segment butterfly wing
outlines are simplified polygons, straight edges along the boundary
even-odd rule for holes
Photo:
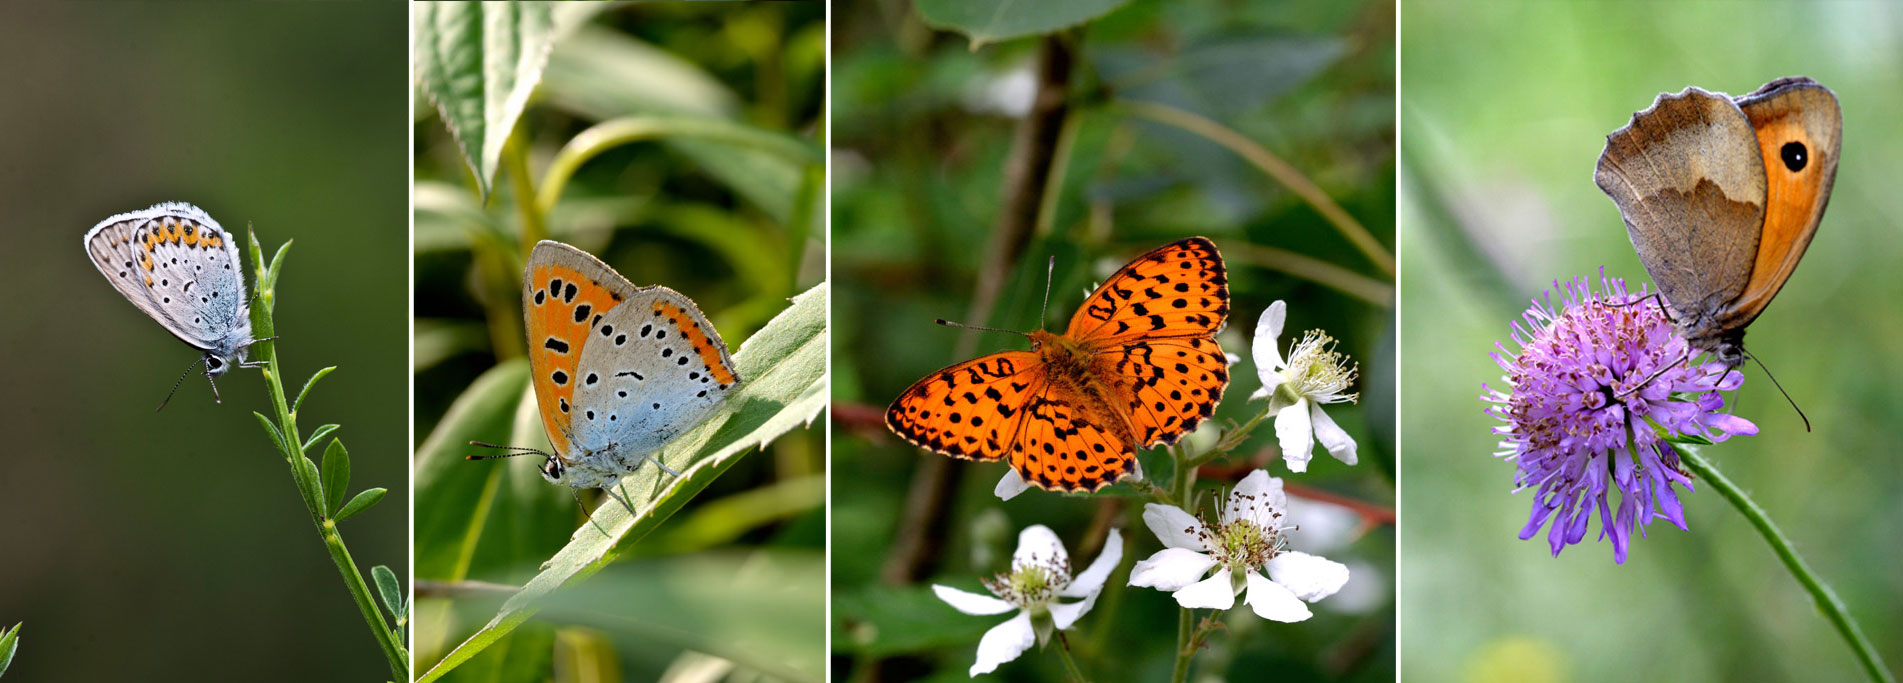
[[[1759,154],[1766,172],[1767,200],[1762,233],[1744,293],[1733,302],[1724,321],[1728,327],[1741,328],[1756,318],[1788,280],[1820,224],[1832,188],[1840,149],[1841,111],[1832,91],[1808,78],[1779,79],[1735,100],[1756,132]]]
[[[201,350],[232,351],[234,330],[248,341],[249,327],[240,262],[234,239],[201,209],[184,203],[165,203],[140,211],[117,215],[100,222],[85,235],[84,243],[94,265],[124,297],[184,342]]]
[[[1750,121],[1730,99],[1694,87],[1680,93],[1660,95],[1651,108],[1634,114],[1630,123],[1609,135],[1595,172],[1595,182],[1619,207],[1637,255],[1660,290],[1695,336],[1715,336],[1717,313],[1744,292],[1757,251],[1764,219],[1767,193],[1764,166]]]
[[[1225,265],[1214,243],[1204,237],[1192,237],[1167,245],[1135,259],[1103,283],[1072,316],[1067,335],[1096,350],[1101,364],[1109,363],[1109,373],[1128,389],[1120,398],[1125,404],[1139,446],[1175,442],[1212,414],[1228,382],[1228,361],[1213,337],[1225,327],[1230,306]]]
[[[1036,353],[1010,351],[987,355],[942,369],[914,383],[887,408],[886,425],[896,434],[915,445],[938,453],[969,460],[990,461],[1007,458],[1019,442],[1020,430],[1032,399],[1046,388],[1044,369]]]
[[[1087,402],[1072,394],[1067,385],[1050,382],[1026,403],[1020,434],[1010,453],[1011,464],[1024,481],[1043,489],[1073,492],[1094,492],[1119,480],[1135,469],[1135,450],[1128,440],[1107,428],[1110,422]]]

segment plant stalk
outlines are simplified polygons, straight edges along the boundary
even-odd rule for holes
[[[1064,664],[1071,680],[1077,683],[1088,683],[1088,679],[1084,676],[1070,651],[1067,639],[1062,631],[1058,631],[1057,636],[1059,643],[1057,650],[1060,658]]]
[[[1845,606],[1828,585],[1823,583],[1796,552],[1792,545],[1761,508],[1692,447],[1676,445],[1682,461],[1688,468],[1718,491],[1720,495],[1733,504],[1760,534],[1791,573],[1812,597],[1814,603],[1854,652],[1870,680],[1882,683],[1892,683],[1896,681]]]
[[[353,561],[333,521],[326,517],[323,501],[311,498],[309,488],[297,484],[300,495],[332,559],[385,657],[397,681],[409,681],[408,656],[376,605],[367,583]],[[265,365],[263,372],[280,433],[285,438],[281,446],[296,483],[298,460],[304,459],[302,435],[296,429],[296,416],[291,410],[284,391],[274,341],[259,342],[253,347]],[[259,289],[255,305],[251,310],[254,338],[264,339],[276,336],[273,317],[276,273],[265,267],[254,232],[251,236],[251,253],[255,265],[254,276]]]

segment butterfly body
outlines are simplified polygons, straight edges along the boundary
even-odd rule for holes
[[[189,204],[173,202],[106,218],[86,233],[83,241],[92,263],[123,296],[179,339],[202,353],[207,377],[215,378],[244,363],[247,347],[253,343],[245,287],[235,239],[204,211]]]
[[[1809,78],[1778,78],[1749,94],[1734,98],[1696,88],[1659,96],[1652,107],[1634,114],[1630,123],[1609,135],[1595,174],[1596,183],[1617,203],[1636,252],[1672,310],[1676,325],[1689,342],[1732,368],[1744,362],[1744,331],[1773,299],[1795,269],[1821,221],[1834,180],[1840,147],[1841,115],[1834,93]]]
[[[1127,264],[1095,290],[1073,316],[1064,334],[1041,330],[1026,333],[1033,350],[994,353],[932,373],[903,392],[888,409],[885,420],[892,431],[914,445],[957,458],[983,461],[1008,460],[1023,481],[1051,491],[1096,491],[1136,472],[1135,450],[1161,443],[1173,443],[1211,415],[1227,383],[1227,359],[1212,337],[1227,323],[1228,295],[1221,256],[1209,240],[1197,237],[1166,245]]]
[[[540,471],[550,482],[577,488],[611,488],[645,461],[660,462],[653,456],[661,447],[714,414],[741,381],[721,338],[690,299],[664,286],[636,287],[593,256],[562,243],[543,241],[533,249],[524,273],[523,304],[530,351],[532,380],[545,430],[553,448]]]

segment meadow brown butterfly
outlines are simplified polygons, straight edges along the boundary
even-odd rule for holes
[[[1761,313],[1787,281],[1818,228],[1832,188],[1840,147],[1841,113],[1833,92],[1807,77],[1777,78],[1751,93],[1736,98],[1691,87],[1677,94],[1661,94],[1650,108],[1634,114],[1630,124],[1611,133],[1596,168],[1595,182],[1618,205],[1638,257],[1669,305],[1678,328],[1694,347],[1712,353],[1728,367],[1736,368],[1745,358],[1742,342],[1746,327]]]

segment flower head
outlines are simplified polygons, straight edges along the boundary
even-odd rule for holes
[[[1687,526],[1673,485],[1692,486],[1666,436],[1698,436],[1713,442],[1758,432],[1754,423],[1719,410],[1725,405],[1718,392],[1736,389],[1744,379],[1719,362],[1693,363],[1693,349],[1675,328],[1656,296],[1628,293],[1622,280],[1601,276],[1597,291],[1586,278],[1556,284],[1562,304],[1555,309],[1549,296],[1534,303],[1513,326],[1513,340],[1521,347],[1517,355],[1499,344],[1493,357],[1505,371],[1506,392],[1484,386],[1488,413],[1506,423],[1492,431],[1502,436],[1498,455],[1517,464],[1516,490],[1538,487],[1530,518],[1519,537],[1529,540],[1552,518],[1547,537],[1554,554],[1583,539],[1595,505],[1601,519],[1601,539],[1611,538],[1616,563],[1625,561],[1631,532],[1661,517],[1686,530]],[[1608,499],[1615,488],[1620,493],[1616,512]]]
[[[1274,621],[1299,622],[1312,616],[1304,602],[1314,602],[1337,592],[1350,577],[1345,565],[1286,548],[1286,532],[1295,528],[1287,523],[1287,502],[1280,479],[1258,469],[1243,479],[1229,496],[1215,525],[1206,524],[1181,508],[1153,503],[1145,505],[1144,521],[1167,547],[1135,565],[1128,585],[1150,587],[1171,592],[1182,607],[1227,610],[1234,606],[1235,596],[1246,590],[1246,601],[1257,615]]]
[[[1065,548],[1052,530],[1036,524],[1021,531],[1010,570],[980,581],[992,595],[988,596],[935,584],[932,588],[939,598],[963,613],[977,615],[997,615],[1017,609],[1017,615],[987,631],[979,643],[976,660],[968,672],[972,677],[995,670],[998,665],[1016,659],[1035,642],[1046,641],[1052,627],[1066,631],[1093,606],[1110,573],[1121,560],[1122,542],[1118,529],[1110,529],[1101,555],[1082,573],[1073,575]],[[1058,598],[1081,598],[1074,602],[1063,602]]]
[[[1275,429],[1285,462],[1292,472],[1304,472],[1317,439],[1333,457],[1349,465],[1357,463],[1356,442],[1321,409],[1324,404],[1356,401],[1358,394],[1347,391],[1357,378],[1358,368],[1343,354],[1335,350],[1336,340],[1320,330],[1310,330],[1292,347],[1286,361],[1277,347],[1286,316],[1286,303],[1276,300],[1263,314],[1256,329],[1252,352],[1262,386],[1250,399],[1270,398],[1269,409],[1276,411]]]

